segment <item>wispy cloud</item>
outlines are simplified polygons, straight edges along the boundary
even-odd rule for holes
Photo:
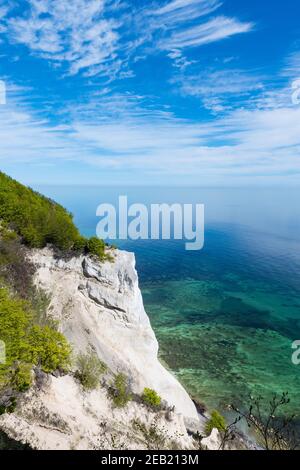
[[[99,0],[72,0],[72,2],[63,2],[59,0],[27,0],[27,6],[21,14],[15,11],[5,22],[9,41],[27,46],[33,55],[65,68],[72,74],[82,73],[87,76],[106,75],[112,80],[116,78],[128,78],[134,75],[128,62],[135,63],[135,56],[146,56],[164,51],[171,57],[176,53],[175,65],[180,68],[185,68],[190,62],[181,54],[183,49],[200,46],[221,40],[237,34],[249,32],[254,24],[223,16],[210,17],[223,4],[218,0],[173,0],[164,3],[132,4],[125,1]]]
[[[92,173],[97,177],[97,171],[102,172],[112,171],[116,178],[120,174],[126,172],[133,176],[127,180],[128,185],[138,178],[151,182],[154,175],[163,181],[167,178],[186,184],[240,184],[253,178],[266,182],[300,181],[300,136],[299,131],[300,107],[278,104],[270,109],[268,101],[265,108],[261,101],[261,108],[237,109],[230,112],[224,117],[201,123],[176,118],[172,113],[154,111],[144,106],[144,97],[136,95],[102,94],[102,107],[82,108],[72,115],[69,123],[64,126],[52,126],[49,122],[42,120],[26,105],[19,106],[16,98],[8,107],[0,107],[0,137],[2,144],[1,159],[19,163],[31,162],[39,165],[44,161],[48,163],[61,161],[72,166],[72,162],[80,162],[93,167]]]
[[[223,2],[216,0],[174,0],[167,2],[164,6],[157,8],[153,7],[148,9],[142,19],[142,24],[146,17],[148,23],[146,30],[145,43],[151,36],[152,47],[163,51],[167,51],[169,57],[174,60],[175,67],[183,70],[193,62],[185,57],[183,52],[191,48],[199,47],[222,40],[238,34],[250,32],[254,27],[254,23],[250,22],[242,22],[237,19],[224,16],[220,16],[212,17],[212,14],[222,6]]]
[[[28,102],[28,98],[30,95],[30,90],[26,88],[7,81],[7,104],[0,106],[0,140],[1,144],[0,163],[3,164],[9,162],[19,164],[33,162],[48,163],[52,161],[64,161],[70,159],[76,159],[76,155],[79,155],[77,147],[69,138],[65,128],[58,126],[51,126],[48,121],[42,118],[35,113]]]
[[[0,34],[5,32],[6,30],[5,18],[9,10],[9,6],[5,1],[1,0],[0,1]],[[1,37],[0,40],[1,42]]]
[[[193,96],[200,99],[203,105],[208,109],[218,113],[228,109],[232,109],[240,105],[247,96],[253,98],[253,92],[264,90],[264,79],[255,73],[248,73],[240,69],[226,68],[228,69],[201,70],[196,74],[181,74],[171,81],[179,92],[186,96]]]
[[[21,16],[10,18],[8,22],[10,37],[17,43],[25,44],[33,54],[48,60],[68,65],[71,74],[75,74],[82,70],[101,65],[106,67],[111,65],[116,56],[118,37],[117,29],[119,24],[114,20],[105,16],[105,0],[72,0],[72,2],[64,2],[57,0],[28,0],[28,10]]]
[[[218,0],[174,0],[167,3],[162,7],[155,9],[150,12],[153,16],[159,16],[159,21],[168,26],[177,25],[181,22],[191,21],[191,20],[200,18],[213,12],[223,4]]]
[[[290,54],[287,59],[282,74],[292,79],[299,78],[300,78],[300,51],[298,50]]]
[[[164,39],[159,42],[159,47],[163,49],[183,49],[189,47],[201,46],[227,38],[234,35],[248,32],[253,29],[253,23],[244,23],[232,18],[220,16],[209,20],[209,21],[174,33],[168,38]]]

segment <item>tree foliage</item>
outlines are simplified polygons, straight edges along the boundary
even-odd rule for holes
[[[0,364],[0,389],[9,386],[19,391],[23,391],[29,387],[31,383],[31,373],[33,366],[40,366],[44,372],[51,372],[59,368],[64,369],[68,368],[70,357],[70,347],[62,334],[47,326],[43,327],[34,323],[33,316],[30,305],[27,301],[12,298],[7,289],[0,288],[0,337],[5,345],[6,359],[4,364]]]
[[[26,187],[0,172],[0,218],[1,224],[13,230],[16,234],[20,236],[25,244],[33,248],[43,248],[49,243],[63,251],[74,251],[82,253],[97,255],[101,259],[105,259],[105,245],[103,241],[93,237],[90,239],[81,236],[73,221],[73,216],[61,206],[50,199]]]
[[[73,222],[72,217],[64,208],[47,198],[15,181],[2,173],[0,173],[0,218],[5,222],[21,236],[25,243],[32,247],[40,248],[50,243],[63,250],[72,248],[75,241],[79,236],[79,233]]]

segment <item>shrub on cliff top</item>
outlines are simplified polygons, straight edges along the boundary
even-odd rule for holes
[[[105,254],[105,245],[103,241],[95,237],[89,239],[81,236],[78,230],[74,224],[72,215],[61,206],[50,199],[29,188],[24,186],[11,178],[0,172],[0,223],[5,228],[7,237],[11,229],[20,236],[23,242],[27,245],[33,248],[43,248],[49,243],[63,251],[74,251],[96,255],[101,259],[106,259]],[[12,237],[16,235],[9,235]]]
[[[103,259],[105,256],[105,245],[104,241],[99,239],[96,237],[91,237],[91,238],[87,240],[86,245],[87,251],[88,253],[99,257],[99,259]]]

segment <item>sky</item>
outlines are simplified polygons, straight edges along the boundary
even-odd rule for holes
[[[103,0],[0,0],[0,169],[26,184],[143,185],[244,186],[251,185],[299,185],[300,179],[300,2],[295,0]]]

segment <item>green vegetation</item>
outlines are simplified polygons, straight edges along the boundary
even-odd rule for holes
[[[105,243],[95,237],[88,239],[82,237],[73,222],[72,215],[66,211],[63,207],[53,201],[34,191],[22,185],[4,174],[0,172],[0,219],[2,228],[6,233],[6,237],[14,237],[18,234],[24,243],[33,248],[42,248],[48,244],[50,244],[63,251],[72,251],[94,255],[98,256],[101,260],[107,258],[105,254]]]
[[[83,387],[88,390],[95,389],[99,385],[100,379],[102,375],[107,369],[106,365],[101,361],[95,353],[91,352],[87,354],[79,354],[77,358],[77,370],[75,375],[80,381]]]
[[[86,246],[88,253],[97,256],[101,259],[103,259],[105,255],[105,245],[104,241],[99,239],[96,237],[91,237],[87,242]]]
[[[16,397],[12,396],[7,401],[5,405],[4,404],[0,404],[0,415],[7,413],[13,413],[15,410],[17,405],[17,401]]]
[[[206,435],[210,435],[213,429],[216,428],[220,433],[225,432],[227,427],[225,419],[218,411],[214,410],[211,414],[211,417],[206,424],[205,429]]]
[[[105,252],[105,243],[95,237],[89,239],[82,237],[73,222],[72,216],[64,208],[53,201],[22,185],[0,172],[0,340],[4,342],[6,351],[6,362],[0,365],[0,413],[13,412],[18,402],[19,395],[31,387],[34,375],[33,371],[35,367],[49,373],[56,370],[67,371],[70,364],[71,349],[64,336],[57,331],[57,323],[50,316],[48,310],[50,299],[44,292],[36,288],[33,281],[35,266],[28,260],[26,246],[32,248],[42,248],[50,243],[60,255],[85,254],[96,256],[101,260],[111,259]],[[78,357],[78,375],[84,387],[92,388],[97,385],[105,367],[95,355]]]
[[[161,398],[157,393],[157,392],[149,388],[145,388],[142,395],[142,401],[147,405],[152,408],[156,409],[160,407],[161,403]]]
[[[125,407],[126,406],[128,402],[132,400],[132,394],[130,393],[129,380],[124,374],[120,373],[118,374],[117,374],[111,387],[109,392],[115,406],[119,408]]]
[[[35,269],[26,256],[24,248],[19,237],[13,232],[5,230],[0,228],[0,287],[6,287],[12,292],[16,298],[27,300],[30,304],[33,317],[33,322],[41,326],[49,326],[56,329],[57,323],[51,318],[47,312],[50,301],[49,295],[34,286],[33,280],[33,276]],[[11,235],[9,237],[5,236],[7,232]]]
[[[51,372],[57,369],[65,369],[69,366],[70,348],[66,340],[56,329],[56,324],[47,314],[49,299],[45,293],[35,288],[33,281],[34,267],[28,260],[19,235],[10,227],[1,223],[0,228],[0,339],[5,343],[6,351],[6,364],[0,364],[0,407],[2,412],[12,412],[16,405],[16,398],[12,396],[6,399],[8,389],[10,394],[15,392],[19,393],[28,390],[32,383],[32,370],[34,366],[40,367],[45,372]]]
[[[59,368],[64,369],[68,368],[70,357],[70,348],[65,338],[58,332],[47,326],[43,327],[33,323],[33,314],[29,302],[22,300],[17,300],[12,298],[7,289],[0,288],[0,338],[5,343],[6,351],[6,360],[5,364],[0,364],[0,390],[6,387],[11,387],[17,391],[24,391],[30,387],[32,379],[31,374],[33,366],[39,366],[44,371],[49,373]]]
[[[64,208],[43,196],[20,184],[2,173],[0,173],[0,218],[17,233],[21,236],[25,243],[32,247],[44,247],[48,242],[63,250],[71,249],[74,243],[79,236],[79,233],[72,221],[72,217]]]

